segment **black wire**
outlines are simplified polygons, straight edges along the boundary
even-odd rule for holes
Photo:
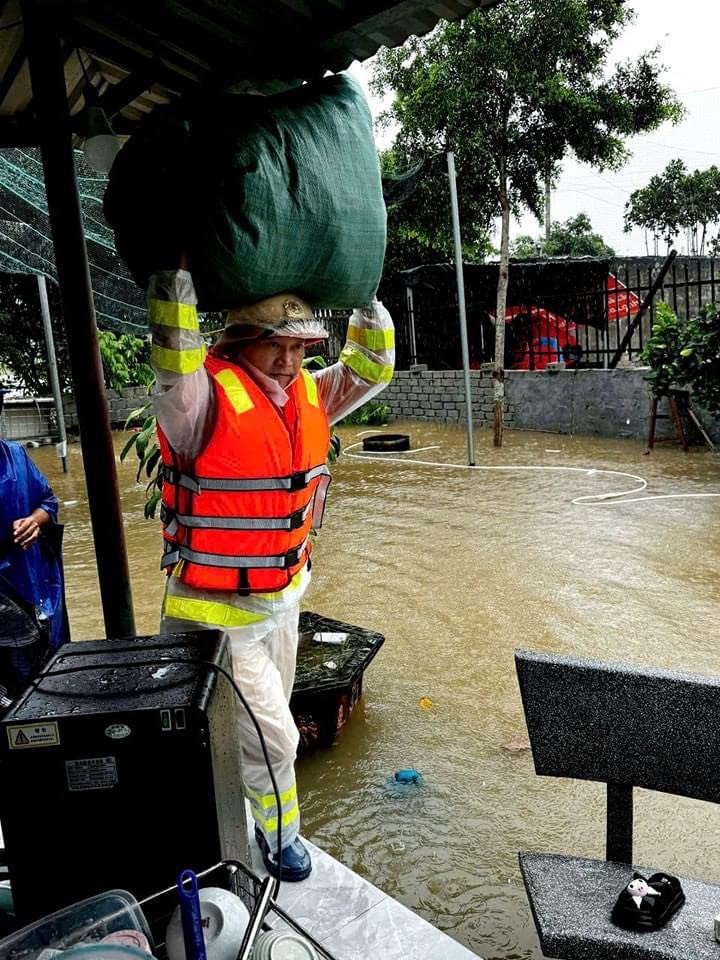
[[[137,661],[108,661],[106,665],[88,664],[81,666],[64,668],[41,675],[33,680],[29,690],[39,690],[42,682],[63,675],[118,667],[135,668],[142,665],[164,663],[203,665],[223,675],[229,682],[237,697],[245,709],[256,731],[273,789],[277,810],[277,837],[276,864],[277,872],[274,885],[273,898],[277,900],[281,881],[282,837],[282,807],[280,795],[263,733],[258,721],[232,675],[226,669],[211,661],[200,658],[185,659],[176,657],[165,656],[149,659],[143,658]],[[164,649],[163,644],[146,644],[141,647],[136,646],[115,648],[112,653],[142,653],[147,650]],[[81,650],[75,651],[71,650],[64,652],[63,656],[76,656],[87,655]],[[66,695],[58,691],[44,689],[42,693],[49,694]]]
[[[0,31],[10,29],[24,24],[24,20],[20,19],[11,23],[0,26]]]

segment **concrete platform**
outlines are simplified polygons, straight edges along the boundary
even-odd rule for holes
[[[478,956],[443,933],[304,838],[313,860],[313,872],[306,881],[281,885],[278,905],[339,960],[407,960],[412,957],[427,960],[477,960]],[[257,844],[251,839],[252,869],[258,876],[267,876]],[[248,832],[253,836],[252,825]]]

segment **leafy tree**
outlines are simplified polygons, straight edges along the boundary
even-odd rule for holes
[[[519,236],[511,246],[511,255],[516,259],[532,259],[539,255],[577,257],[585,256],[602,257],[612,257],[615,251],[608,246],[600,235],[593,232],[591,221],[585,212],[569,218],[564,223],[554,222],[551,227],[548,238],[540,237],[534,239],[529,236]]]
[[[0,283],[0,366],[6,371],[6,375],[21,388],[34,395],[49,395],[47,351],[43,328],[36,276],[24,274],[4,274]],[[47,288],[60,378],[64,389],[70,389],[69,365],[64,331],[57,320],[61,313],[59,293],[55,284],[48,284]]]
[[[425,37],[411,39],[402,47],[381,52],[376,61],[373,87],[377,93],[395,92],[396,100],[385,116],[400,127],[394,148],[402,159],[436,156],[452,148],[457,154],[458,185],[463,224],[471,231],[487,231],[496,215],[501,217],[500,263],[495,316],[504,318],[508,277],[510,213],[526,208],[541,217],[545,181],[556,179],[561,159],[571,149],[579,160],[601,168],[618,168],[628,156],[623,139],[680,117],[682,110],[669,88],[661,83],[657,49],[607,73],[607,60],[612,44],[633,15],[623,0],[506,0],[490,10],[475,11],[462,21],[441,26]],[[504,322],[496,322],[495,444],[502,443]],[[421,216],[423,226],[436,217],[440,198],[435,196]]]
[[[670,389],[685,388],[691,390],[693,397],[713,415],[720,415],[720,311],[716,305],[706,305],[696,317],[684,321],[679,319],[667,304],[661,302],[657,307],[653,331],[644,348],[642,357],[652,368],[646,378],[650,383],[653,394],[657,397],[666,395]]]
[[[147,340],[128,334],[117,335],[110,331],[100,330],[98,334],[98,340],[106,386],[119,390],[128,385],[149,385],[153,382],[154,374],[149,364],[150,348]]]
[[[702,255],[705,251],[709,227],[720,223],[720,169],[714,165],[706,170],[699,170],[689,173],[683,161],[675,158],[667,166],[663,172],[652,177],[646,186],[633,192],[625,207],[624,228],[626,232],[637,226],[650,233],[655,240],[663,240],[669,248],[683,229],[689,231],[690,253]],[[709,246],[712,253],[720,244],[720,233],[715,238],[711,238]]]
[[[425,264],[445,262],[454,258],[454,248],[447,177],[446,160],[444,156],[434,156],[422,160],[422,165],[412,178],[412,186],[397,199],[386,197],[388,216],[388,236],[382,285],[390,284],[398,272]],[[470,223],[466,226],[463,248],[463,258],[469,262],[482,262],[494,251],[487,230],[477,224]],[[398,176],[412,166],[408,153],[398,147],[383,152],[380,157],[383,176]]]

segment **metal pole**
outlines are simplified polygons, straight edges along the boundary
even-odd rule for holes
[[[417,353],[416,330],[415,323],[414,296],[412,286],[406,285],[406,298],[407,312],[409,323],[411,354],[410,363],[417,364],[418,360]]]
[[[61,45],[63,5],[32,0],[23,0],[22,6],[35,112],[42,138],[41,146],[48,205],[80,430],[85,474],[106,633],[109,638],[124,638],[136,635],[115,459],[99,351],[87,255],[75,169]]]
[[[466,405],[467,425],[468,461],[470,466],[475,466],[473,435],[471,381],[470,378],[466,312],[459,212],[453,151],[448,151],[447,159],[451,204],[456,267],[456,276],[463,362]]]
[[[547,243],[550,239],[551,227],[551,182],[549,174],[545,181],[545,239]]]
[[[54,402],[58,424],[59,442],[56,446],[57,456],[62,459],[63,472],[68,473],[67,454],[67,437],[55,349],[47,292],[46,279],[44,275],[38,274],[37,281],[48,361],[49,376]]]

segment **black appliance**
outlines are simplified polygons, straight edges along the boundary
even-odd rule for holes
[[[167,636],[145,636],[123,641],[85,641],[65,644],[0,722],[0,817],[17,917],[23,924],[81,899],[114,888],[126,889],[140,899],[172,884],[181,868],[202,869],[224,859],[248,860],[247,831],[237,726],[240,705],[229,681],[215,667],[231,671],[229,648],[221,631],[208,630]]]

